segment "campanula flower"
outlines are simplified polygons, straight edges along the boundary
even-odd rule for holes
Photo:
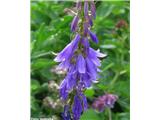
[[[77,95],[75,95],[74,98],[74,102],[72,110],[73,114],[73,116],[74,120],[79,120],[82,112],[83,110],[83,109],[80,97]]]
[[[77,64],[77,68],[79,73],[85,73],[86,71],[86,65],[84,57],[80,54],[78,55]]]
[[[96,35],[97,34],[95,34],[89,30],[90,31],[88,31],[91,38],[93,42],[98,43],[98,39]]]
[[[71,31],[76,34],[74,39],[60,52],[54,60],[57,62],[60,62],[58,68],[67,71],[66,76],[62,82],[61,83],[59,88],[60,94],[60,96],[63,101],[67,101],[69,99],[72,105],[71,107],[72,109],[72,113],[70,116],[69,107],[65,106],[64,107],[64,113],[62,113],[62,116],[64,120],[80,120],[80,117],[83,112],[87,110],[88,107],[87,100],[86,96],[84,95],[84,91],[94,83],[99,77],[98,72],[100,72],[101,61],[100,59],[101,57],[105,57],[106,55],[102,53],[101,54],[99,50],[94,50],[94,49],[90,47],[89,39],[91,39],[93,42],[98,43],[98,39],[96,35],[92,32],[90,30],[93,24],[93,18],[95,18],[96,14],[94,2],[85,0],[83,5],[81,0],[79,0],[76,5],[77,11],[76,15],[73,19],[71,25]],[[98,106],[100,111],[101,110],[106,106],[110,106],[115,103],[114,102],[113,97],[109,96],[109,98],[106,98],[105,103],[104,101],[102,106],[102,102],[96,102],[97,108]],[[73,100],[69,98],[70,94],[73,94]],[[74,95],[73,93],[72,91],[74,91]],[[81,9],[83,8],[84,10]]]
[[[84,16],[87,17],[88,15],[88,1],[85,1],[84,4]]]
[[[76,31],[79,19],[78,15],[76,15],[73,20],[71,24],[71,30],[72,32]]]

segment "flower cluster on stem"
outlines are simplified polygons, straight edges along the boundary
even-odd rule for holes
[[[67,105],[65,105],[65,107],[63,115],[62,115],[64,120],[71,120],[70,114],[65,110],[68,110],[72,108],[72,116],[73,120],[79,120],[81,115],[83,111],[87,110],[88,105],[87,104],[87,99],[85,95],[84,94],[84,90],[89,87],[90,87],[92,83],[98,79],[99,66],[101,66],[101,62],[99,58],[101,57],[105,57],[106,55],[99,52],[99,50],[94,50],[94,49],[90,47],[89,40],[91,40],[97,44],[98,43],[98,39],[96,35],[96,34],[91,31],[91,27],[93,26],[93,21],[96,17],[96,8],[94,2],[95,1],[88,1],[84,0],[82,3],[82,1],[78,1],[76,5],[77,10],[77,14],[74,17],[71,24],[71,30],[75,35],[74,39],[56,56],[55,61],[60,63],[58,67],[61,69],[63,69],[67,70],[67,74],[63,81],[61,82],[60,87],[60,94],[62,101],[66,101],[71,98],[70,102],[71,108]],[[74,96],[69,98],[69,94],[72,92]]]

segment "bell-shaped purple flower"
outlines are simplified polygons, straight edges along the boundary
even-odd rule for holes
[[[79,19],[78,15],[76,15],[72,21],[71,26],[71,30],[72,32],[76,31]]]
[[[76,84],[76,70],[75,72],[76,67],[73,65],[71,65],[67,75],[63,81],[62,82],[60,86],[60,95],[62,98],[62,99],[66,100],[68,95],[68,93]]]
[[[82,105],[83,103],[82,107],[83,105],[83,109],[85,112],[88,108],[87,99],[85,95],[83,93],[81,96],[83,102]]]
[[[65,100],[66,100],[68,96],[68,91],[67,84],[67,80],[65,79],[61,82],[60,87],[60,95],[64,101]]]
[[[93,22],[90,16],[88,16],[88,21],[91,27],[92,25],[93,27]]]
[[[93,63],[97,66],[101,66],[100,60],[98,58],[96,52],[94,52],[90,47],[89,51],[88,56]]]
[[[93,42],[98,43],[98,39],[96,35],[97,34],[92,33],[94,32],[88,31],[91,38]]]
[[[79,120],[82,112],[83,110],[82,103],[81,105],[81,100],[77,94],[75,97],[74,95],[74,103],[72,108],[73,116],[74,120]]]
[[[73,54],[76,49],[77,49],[80,38],[80,36],[78,33],[75,37],[75,39],[64,48],[57,56],[54,60],[54,61],[58,62],[62,62],[72,57]]]
[[[84,4],[84,16],[87,17],[88,15],[88,1],[85,1]]]
[[[92,80],[96,80],[97,78],[97,68],[93,62],[87,57],[86,58],[86,65],[87,73],[88,73]]]
[[[81,74],[80,77],[80,81],[83,82],[86,88],[90,87],[92,83],[92,79],[88,73],[84,73],[86,74]]]
[[[83,56],[81,55],[83,54],[79,54],[77,60],[77,68],[79,73],[85,73],[86,71],[86,64]]]
[[[106,54],[100,53],[100,51],[98,50],[94,50],[94,49],[90,47],[89,50],[90,54],[96,55],[98,58],[103,58],[107,56]]]

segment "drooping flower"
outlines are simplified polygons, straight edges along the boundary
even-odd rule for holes
[[[84,4],[84,16],[87,17],[88,15],[88,1],[85,1]]]
[[[74,98],[74,102],[72,110],[73,114],[73,116],[74,120],[79,120],[82,112],[83,110],[82,103],[81,105],[81,100],[78,95],[75,95]]]
[[[72,56],[74,52],[78,46],[79,40],[80,40],[80,36],[81,35],[77,34],[72,42],[67,45],[57,56],[54,60],[54,61],[58,62],[62,62],[72,57]]]
[[[78,15],[76,15],[73,20],[71,24],[71,30],[72,32],[76,31],[79,19]]]
[[[94,32],[89,31],[89,34],[93,42],[98,43],[98,39],[96,35],[97,34],[92,33]]]
[[[66,100],[68,96],[69,91],[76,85],[76,72],[75,74],[76,70],[75,72],[76,66],[72,64],[69,69],[69,71],[67,75],[60,85],[60,95],[64,101],[65,100]]]
[[[80,54],[78,55],[77,64],[77,68],[79,73],[85,73],[86,71],[86,65],[84,57]]]

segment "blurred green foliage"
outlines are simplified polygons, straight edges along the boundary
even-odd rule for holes
[[[73,16],[68,15],[68,14],[65,10],[67,7],[72,9],[75,4],[74,2],[54,1],[32,1],[31,4],[31,117],[52,117],[56,120],[61,120],[60,115],[62,111],[62,103],[59,99],[58,86],[65,76],[64,71],[60,71],[56,70],[57,63],[54,62],[53,59],[55,57],[54,53],[58,53],[70,42],[72,35],[70,29],[70,24],[72,20]],[[108,55],[107,58],[103,59],[102,62],[100,77],[99,82],[94,84],[92,87],[85,91],[85,94],[87,97],[89,105],[89,109],[82,115],[81,120],[106,120],[108,116],[106,110],[104,112],[100,113],[92,109],[91,105],[96,98],[106,93],[111,93],[116,94],[120,97],[112,110],[112,116],[113,120],[129,120],[130,102],[130,57],[129,53],[130,45],[129,40],[130,36],[129,31],[129,15],[130,3],[125,1],[97,1],[96,4],[97,12],[97,16],[94,21],[94,25],[92,29],[97,35],[100,41],[98,45],[93,44],[92,42],[91,46],[96,49],[100,49],[104,53]]]

